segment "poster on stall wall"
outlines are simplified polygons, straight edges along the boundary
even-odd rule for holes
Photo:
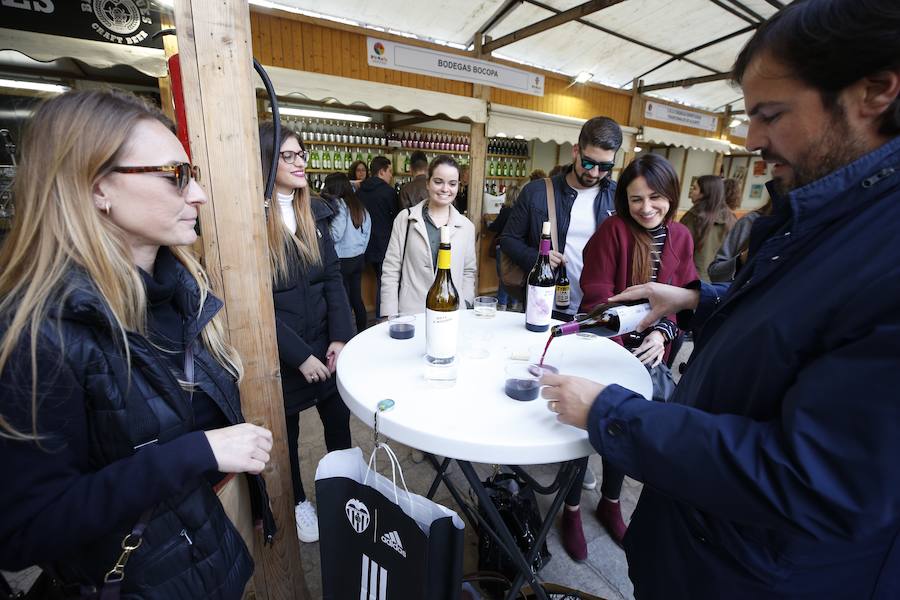
[[[522,93],[539,96],[544,96],[544,76],[488,61],[470,58],[449,52],[397,43],[367,36],[367,53],[369,66],[396,70],[476,84],[480,84]]]
[[[151,4],[149,0],[0,0],[0,26],[6,28],[123,45],[163,48],[162,39],[152,40],[151,36],[161,29],[158,3]]]

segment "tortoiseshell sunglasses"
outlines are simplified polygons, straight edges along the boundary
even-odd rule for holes
[[[188,163],[176,163],[176,164],[157,166],[126,166],[114,167],[112,170],[119,173],[129,174],[140,173],[152,173],[156,172],[171,173],[179,193],[183,193],[190,180],[200,181],[200,171],[199,167]]]

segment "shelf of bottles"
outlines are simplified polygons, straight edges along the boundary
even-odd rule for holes
[[[502,195],[510,185],[524,185],[528,178],[530,161],[528,142],[524,140],[499,137],[488,140],[485,170],[485,177],[484,192],[496,195]]]

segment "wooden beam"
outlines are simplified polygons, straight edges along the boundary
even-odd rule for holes
[[[747,22],[753,24],[758,23],[750,17],[740,12],[734,8],[730,6],[725,4],[720,0],[709,0],[714,4],[726,11]]]
[[[278,529],[273,546],[265,546],[257,534],[253,587],[258,599],[310,599],[303,575],[296,530],[277,348],[263,200],[263,184],[260,170],[256,104],[253,83],[256,77],[251,62],[249,7],[245,0],[181,0],[174,5],[193,162],[199,165],[204,175],[203,185],[211,201],[200,208],[206,267],[216,294],[225,301],[224,316],[227,336],[242,358],[245,372],[240,385],[242,407],[246,420],[267,427],[273,432],[274,444],[265,476]]]
[[[637,78],[643,78],[647,75],[677,60],[682,60],[686,56],[748,32],[753,31],[758,28],[759,24],[754,24],[749,26],[725,35],[719,37],[698,46],[691,48],[672,57],[637,76]]]
[[[483,227],[484,187],[487,147],[486,128],[484,123],[472,123],[470,128],[468,206],[469,219],[473,222],[475,230],[475,243],[476,253],[481,247],[480,239]],[[489,103],[491,99],[491,86],[476,84],[473,87],[473,97],[481,99]],[[490,37],[477,35],[475,42],[475,58],[480,59],[489,58],[489,53],[484,51],[483,44],[486,40],[490,44]],[[476,273],[475,289],[480,291],[480,268]]]
[[[474,46],[476,38],[483,38],[485,34],[489,33],[491,29],[495,27],[515,9],[518,5],[522,4],[526,0],[505,0],[503,4],[478,28],[476,32],[465,46]]]
[[[724,80],[731,78],[731,73],[723,73],[721,74],[715,74],[660,83],[647,85],[640,89],[641,93],[645,93],[658,90],[692,86],[692,85]]]
[[[625,35],[582,18],[574,20],[577,23],[631,43],[677,59],[714,73],[719,73],[720,71],[689,58],[681,56],[671,51]],[[537,0],[524,0],[532,5],[553,13],[558,14],[562,11]]]
[[[785,5],[777,0],[766,0],[766,2],[775,8],[779,10],[784,9]]]
[[[591,0],[575,7],[508,34],[483,46],[483,52],[489,53],[507,45],[517,42],[534,35],[609,7],[624,1],[625,0]]]
[[[391,128],[393,129],[406,127],[438,120],[441,117],[429,116],[410,117],[405,119],[397,120],[391,122]]]
[[[765,18],[744,4],[739,0],[730,0],[731,4],[743,11],[750,16],[760,22],[767,20]]]

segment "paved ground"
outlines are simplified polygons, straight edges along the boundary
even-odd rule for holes
[[[589,548],[588,560],[580,564],[572,561],[561,546],[558,525],[552,529],[548,537],[548,546],[553,557],[539,575],[545,581],[567,585],[609,600],[632,600],[633,589],[627,575],[627,565],[624,553],[608,536],[593,514],[599,498],[599,489],[583,492],[581,506],[583,525]],[[301,470],[306,489],[312,491],[316,464],[325,451],[321,424],[315,411],[306,411],[301,420]],[[417,463],[412,460],[412,451],[405,446],[389,442],[400,459],[410,491],[425,495],[434,477],[434,471],[427,461]],[[321,598],[321,584],[318,543],[301,545],[301,553],[307,582],[313,598]],[[639,482],[626,478],[621,497],[623,512],[628,522],[643,487]],[[360,446],[367,458],[373,446],[372,429],[352,417],[351,426],[354,443]],[[475,572],[477,565],[477,538],[467,526],[464,572]],[[549,483],[555,476],[555,464],[528,469],[540,482]],[[442,485],[435,497],[436,501],[454,510],[460,511]],[[686,341],[674,364],[686,361],[692,349],[692,344]],[[590,458],[589,464],[599,479],[602,475],[600,456],[595,455]],[[465,479],[455,465],[450,477],[464,490]],[[494,466],[480,464],[474,466],[483,479],[492,472]],[[549,508],[552,497],[537,496],[543,514]]]
[[[627,575],[627,565],[623,551],[611,540],[594,516],[593,511],[599,499],[599,489],[583,492],[581,506],[584,529],[589,548],[589,560],[579,564],[568,558],[560,543],[558,525],[552,529],[548,537],[548,545],[552,558],[539,575],[545,581],[567,585],[609,600],[632,600],[633,590]],[[316,465],[325,452],[322,427],[316,411],[305,411],[301,420],[301,471],[307,492],[314,497],[314,478]],[[433,469],[427,461],[417,463],[412,460],[412,450],[397,443],[391,443],[401,462],[410,491],[425,495],[434,475]],[[306,581],[313,598],[321,598],[321,582],[318,543],[300,545]],[[628,521],[641,492],[641,483],[626,478],[621,498],[623,513]],[[359,445],[367,458],[373,446],[372,430],[353,417],[351,427],[354,444]],[[477,539],[467,526],[464,572],[473,572],[477,566]],[[17,574],[5,574],[15,589],[27,589],[38,573],[36,568]],[[549,483],[555,475],[555,464],[528,469],[540,482]],[[438,502],[458,512],[458,508],[442,485],[434,499]],[[595,455],[590,458],[590,465],[599,479],[602,475],[600,456]],[[464,490],[465,481],[458,468],[454,466],[451,472],[452,479]],[[686,360],[692,349],[692,344],[686,341],[675,364]],[[543,514],[549,508],[552,498],[538,495],[538,500]],[[474,465],[483,479],[493,470],[493,465]]]

